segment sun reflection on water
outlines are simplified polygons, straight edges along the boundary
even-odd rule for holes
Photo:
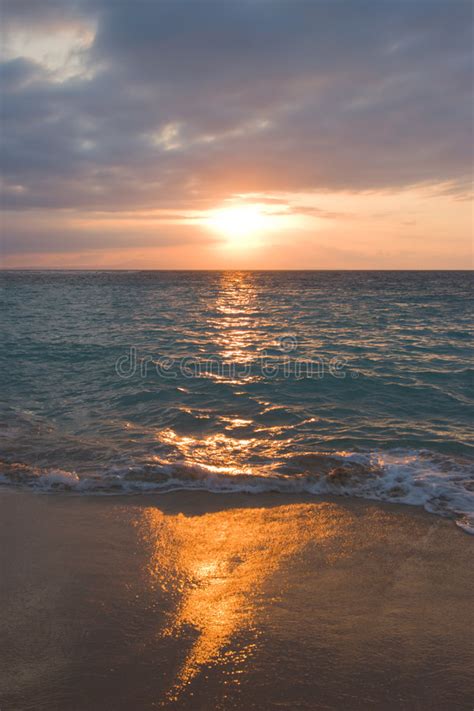
[[[213,327],[217,326],[217,330],[214,336],[214,343],[218,350],[218,354],[223,360],[244,363],[255,357],[256,338],[255,333],[258,326],[258,306],[256,288],[249,274],[233,272],[222,274],[219,294],[214,307],[219,315],[218,319],[213,318],[209,320],[209,325]]]
[[[191,629],[194,639],[176,675],[174,688],[170,690],[170,697],[177,697],[199,674],[203,667],[220,663],[230,664],[238,676],[255,642],[260,600],[266,583],[277,570],[308,545],[318,545],[334,536],[348,521],[347,513],[330,504],[315,505],[302,503],[275,507],[231,509],[200,515],[166,514],[152,506],[144,510],[137,521],[141,536],[150,551],[147,575],[151,588],[166,590],[176,602],[165,633],[179,639]],[[244,648],[234,641],[237,634],[254,640]]]
[[[159,432],[159,440],[164,443],[173,445],[179,453],[181,462],[191,462],[204,467],[210,473],[235,474],[252,473],[252,468],[245,460],[245,455],[254,444],[254,438],[244,439],[230,436],[222,432],[206,436],[196,437],[180,435],[170,428]]]

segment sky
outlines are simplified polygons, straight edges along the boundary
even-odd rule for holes
[[[1,0],[1,264],[4,268],[219,269],[461,269],[472,268],[473,74],[473,4],[466,0],[84,0]]]

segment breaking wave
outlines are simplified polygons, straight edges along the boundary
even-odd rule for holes
[[[168,492],[182,490],[197,490],[215,493],[250,493],[277,492],[288,494],[337,495],[419,506],[434,514],[451,518],[466,532],[474,534],[474,465],[469,461],[423,450],[397,450],[376,450],[369,452],[327,452],[305,453],[281,458],[271,466],[255,471],[213,466],[186,461],[170,461],[154,458],[148,462],[126,466],[110,466],[104,470],[86,474],[62,469],[40,468],[17,462],[1,462],[0,467],[0,484],[23,487],[41,491],[65,491],[87,494],[128,494]]]

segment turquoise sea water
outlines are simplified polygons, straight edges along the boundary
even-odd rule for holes
[[[47,490],[65,489],[83,493],[120,493],[192,488],[216,491],[268,491],[330,493],[421,505],[432,512],[452,517],[467,530],[474,530],[474,479],[471,442],[473,374],[471,328],[472,274],[463,272],[3,272],[1,276],[3,333],[2,358],[1,483]]]

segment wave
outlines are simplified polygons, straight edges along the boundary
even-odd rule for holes
[[[185,461],[165,461],[156,458],[149,462],[127,466],[112,466],[100,472],[86,475],[58,468],[40,468],[17,462],[0,462],[0,484],[18,486],[43,491],[67,491],[86,494],[130,494],[168,492],[182,490],[197,490],[215,493],[250,493],[277,492],[287,494],[337,495],[420,506],[431,513],[454,519],[457,525],[469,533],[474,534],[474,468],[471,462],[423,450],[377,450],[369,452],[313,452],[281,458],[271,469],[263,470],[258,473]]]

